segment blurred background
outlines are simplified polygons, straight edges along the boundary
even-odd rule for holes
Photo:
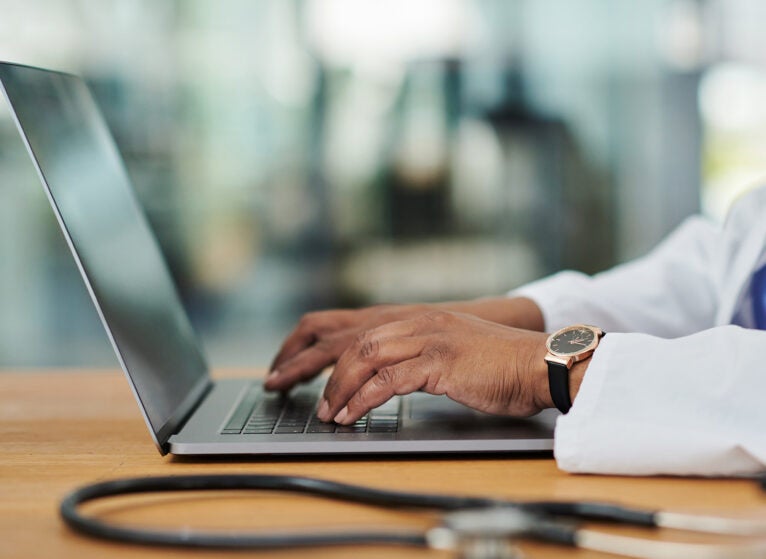
[[[0,59],[70,71],[85,77],[106,117],[177,282],[182,297],[213,366],[265,366],[298,317],[307,310],[388,302],[433,301],[497,294],[565,267],[594,272],[645,252],[689,214],[701,211],[720,220],[734,197],[766,174],[766,6],[758,0],[179,0],[0,0]],[[115,359],[4,102],[0,116],[0,366],[117,366]]]

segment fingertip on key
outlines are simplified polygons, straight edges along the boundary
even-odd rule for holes
[[[334,421],[339,424],[344,424],[349,412],[348,407],[346,406],[335,416]]]
[[[267,388],[270,386],[272,386],[279,377],[279,373],[280,374],[278,370],[274,370],[269,373],[265,379],[264,384]]]
[[[322,398],[317,409],[317,416],[320,420],[325,421],[329,420],[328,414],[329,410],[329,404],[325,398]]]

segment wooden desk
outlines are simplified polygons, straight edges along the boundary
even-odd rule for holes
[[[130,547],[93,540],[71,533],[58,518],[58,502],[69,491],[82,484],[119,477],[199,473],[282,473],[318,476],[329,479],[406,490],[491,495],[523,499],[589,499],[618,500],[640,506],[687,508],[724,511],[749,507],[766,514],[766,498],[748,481],[655,478],[647,479],[568,475],[557,470],[551,458],[389,459],[270,459],[201,461],[159,456],[153,445],[123,375],[115,371],[99,372],[50,371],[46,372],[0,372],[0,557],[92,558],[115,557],[221,557],[222,552],[194,552]],[[232,494],[209,496],[136,497],[99,505],[102,513],[127,522],[177,526],[258,528],[342,525],[429,525],[434,520],[419,514],[379,510],[294,496],[276,495]],[[375,557],[449,557],[448,553],[399,548],[367,547],[274,552],[266,555],[283,559],[295,557],[340,558]],[[521,545],[529,557],[612,557],[593,553],[576,552],[545,545],[528,543]],[[700,537],[661,532],[655,537],[699,541]],[[252,554],[234,553],[238,557]]]

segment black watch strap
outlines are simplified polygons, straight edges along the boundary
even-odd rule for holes
[[[563,364],[552,362],[547,362],[548,366],[548,375],[550,392],[554,405],[563,413],[567,413],[572,406],[569,387],[570,387],[569,378],[569,369]]]

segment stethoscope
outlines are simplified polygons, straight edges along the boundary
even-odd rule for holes
[[[358,544],[399,545],[451,550],[466,558],[512,558],[518,556],[514,541],[528,539],[571,547],[647,559],[753,559],[766,557],[766,518],[730,518],[665,511],[650,511],[599,502],[515,501],[477,497],[396,492],[305,477],[274,475],[189,475],[185,476],[145,477],[108,481],[82,487],[69,494],[61,503],[60,513],[65,522],[74,530],[94,537],[133,544],[218,549],[249,549],[253,550]],[[223,490],[252,490],[285,491],[381,507],[442,511],[441,524],[424,531],[357,530],[284,533],[248,532],[244,533],[141,529],[114,524],[80,513],[78,505],[100,499],[129,494]],[[717,545],[658,541],[610,534],[580,527],[575,520],[626,524],[651,528],[666,528],[716,534],[763,537],[759,539],[748,538],[740,544]]]

